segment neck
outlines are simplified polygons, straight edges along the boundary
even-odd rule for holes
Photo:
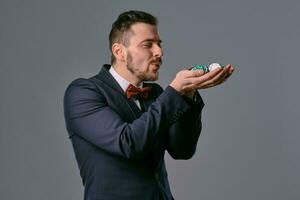
[[[112,64],[116,72],[125,79],[129,82],[137,86],[139,86],[142,82],[142,81],[132,74],[132,72],[128,70],[125,64],[115,63],[116,64]]]

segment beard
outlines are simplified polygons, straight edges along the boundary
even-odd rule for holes
[[[127,58],[127,64],[126,66],[128,71],[129,71],[140,80],[143,81],[154,81],[158,79],[158,68],[156,72],[150,72],[148,71],[142,72],[137,69],[141,66],[139,66],[134,63],[133,62],[133,58],[131,53],[129,52],[128,51]],[[155,60],[149,63],[159,64],[159,66],[162,62],[161,58],[159,58]]]

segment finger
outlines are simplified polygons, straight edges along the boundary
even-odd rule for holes
[[[218,74],[217,74],[209,79],[204,81],[201,83],[200,84],[201,86],[210,85],[215,85],[226,75],[226,71],[225,69],[221,69]]]
[[[228,64],[228,66],[227,64],[225,68],[230,68],[227,70],[231,73],[233,73],[234,69],[235,69],[233,65],[232,64]]]
[[[205,74],[200,77],[195,78],[193,75],[194,74],[188,74],[186,79],[185,84],[190,84],[195,85],[196,88],[201,87],[206,86],[204,87],[211,86],[212,86],[220,84],[226,79],[228,74],[230,74],[230,69],[232,72],[233,68],[231,64],[227,64],[224,68],[219,68]],[[205,73],[201,71],[203,70],[196,70],[193,72],[200,71],[202,72],[201,74]]]
[[[234,67],[233,69],[232,64],[228,69],[226,75],[224,77],[218,84],[220,84],[224,82],[231,76],[234,71]]]
[[[225,72],[222,76],[217,79],[213,84],[218,85],[224,82],[228,76],[229,73],[227,72]]]
[[[231,66],[233,65],[228,65],[228,67],[224,70],[226,70],[226,74],[225,72],[224,76],[220,77],[221,78],[214,83],[203,86],[206,88],[221,84],[225,82],[232,74],[234,70],[235,69]]]
[[[201,88],[203,89],[215,86],[220,84],[224,82],[230,77],[234,70],[233,66],[230,64],[226,65],[223,69],[224,69],[224,73],[222,74],[217,75],[216,77],[212,79],[201,83],[196,86],[200,89]]]
[[[182,81],[183,85],[195,84],[199,84],[200,80],[201,82],[201,78],[205,73],[205,72],[201,70],[196,70],[198,71],[189,72],[185,72],[187,71],[182,72],[181,77],[182,75]]]
[[[232,74],[235,70],[235,69],[232,65],[230,69],[230,74]]]
[[[227,79],[231,76],[234,71],[234,68],[232,66],[228,71],[227,75],[226,75],[225,79]]]
[[[190,77],[186,79],[192,84],[197,85],[198,85],[202,83],[212,79],[219,74],[222,73],[223,69],[219,68],[219,69],[214,70],[210,72],[204,74],[200,76],[194,77]],[[198,70],[201,71],[203,70]]]
[[[229,64],[228,64],[224,67],[227,68],[229,68],[233,65]]]
[[[202,70],[195,70],[191,71],[186,72],[185,76],[186,74],[186,78],[197,77],[204,75],[206,73]]]
[[[231,71],[232,67],[229,63],[225,69],[225,72],[224,76],[221,77],[219,81],[217,81],[217,84],[221,84],[223,82],[231,75]]]

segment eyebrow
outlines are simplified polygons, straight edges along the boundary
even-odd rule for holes
[[[162,41],[160,38],[159,40],[153,39],[146,39],[142,41],[139,43],[148,42],[157,42],[161,44],[162,42]]]

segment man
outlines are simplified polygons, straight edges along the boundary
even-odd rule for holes
[[[164,159],[165,150],[175,159],[188,159],[193,156],[201,130],[201,111],[204,105],[202,100],[197,90],[214,86],[222,83],[233,73],[233,67],[229,64],[223,69],[218,69],[204,74],[202,70],[197,71],[183,70],[179,72],[169,86],[164,90],[157,84],[144,82],[157,80],[163,54],[161,46],[161,41],[157,29],[157,21],[155,17],[142,11],[128,11],[120,15],[117,20],[113,23],[109,38],[112,55],[111,65],[104,65],[99,74],[88,79],[78,79],[72,82],[66,91],[64,101],[65,116],[67,129],[74,149],[84,187],[84,200],[156,200],[161,199],[168,200],[173,199],[168,182]]]

